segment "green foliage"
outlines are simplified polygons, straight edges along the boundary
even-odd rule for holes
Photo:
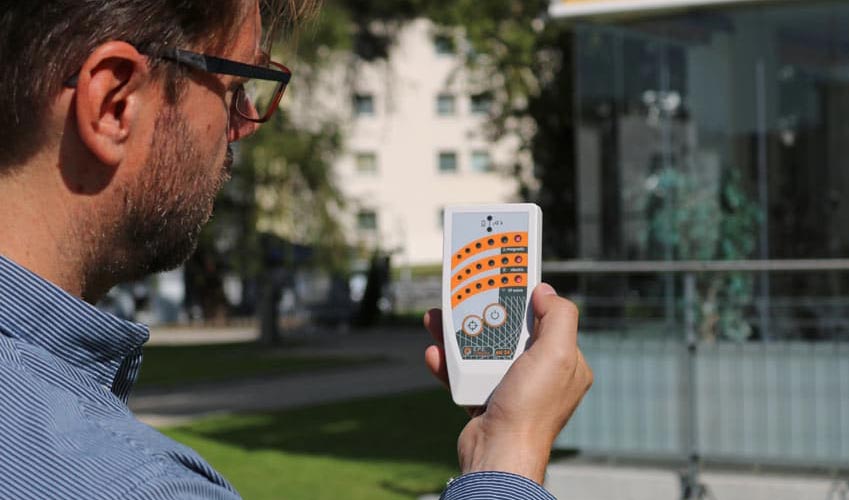
[[[514,0],[494,0],[486,2],[460,0],[456,1],[434,2],[428,13],[433,20],[446,26],[459,26],[472,51],[465,53],[472,68],[483,71],[484,80],[490,82],[493,91],[506,100],[506,107],[501,118],[517,113],[525,115],[527,98],[538,92],[540,73],[536,71],[543,62],[540,57],[545,37],[540,35],[545,26],[542,20],[550,4],[547,0],[518,1]]]
[[[280,110],[271,121],[260,127],[257,133],[238,145],[238,157],[231,181],[226,185],[217,202],[215,216],[207,228],[201,242],[201,251],[215,251],[226,263],[226,267],[237,270],[244,276],[259,276],[265,271],[265,265],[260,240],[262,233],[273,233],[291,242],[315,247],[318,251],[317,264],[334,269],[345,267],[344,243],[335,214],[343,204],[342,197],[333,182],[332,162],[341,149],[341,135],[336,124],[324,123],[315,131],[295,127],[288,119],[286,112]]]
[[[336,499],[390,500],[415,499],[425,494],[440,492],[448,478],[457,474],[456,437],[467,420],[466,414],[450,402],[447,392],[438,390],[426,392],[332,404],[281,412],[214,417],[186,426],[164,431],[171,437],[194,448],[230,481],[243,497],[257,500],[282,498],[311,500]]]

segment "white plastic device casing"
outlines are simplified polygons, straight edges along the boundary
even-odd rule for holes
[[[451,391],[454,402],[462,407],[483,405],[517,357],[524,352],[534,320],[530,299],[534,288],[540,283],[542,211],[536,204],[515,204],[447,206],[444,213],[444,231],[442,301],[443,333]]]

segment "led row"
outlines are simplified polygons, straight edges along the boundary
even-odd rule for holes
[[[452,297],[452,307],[455,307],[465,300],[476,294],[485,292],[493,289],[511,287],[522,287],[526,286],[527,276],[525,273],[507,273],[478,280],[469,284],[464,288],[455,291]]]
[[[510,246],[526,246],[527,240],[527,232],[516,232],[514,233],[507,233],[500,235],[494,235],[482,238],[472,242],[457,253],[453,257],[452,269],[458,265],[463,261],[470,258],[479,253],[493,249],[502,248]]]
[[[456,287],[475,275],[487,271],[507,267],[525,266],[527,262],[527,253],[518,253],[516,254],[507,254],[480,259],[454,275],[452,279],[452,286]]]

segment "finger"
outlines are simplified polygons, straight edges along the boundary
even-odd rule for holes
[[[425,350],[425,363],[431,372],[440,382],[444,387],[450,391],[450,387],[447,370],[447,365],[445,361],[445,353],[443,348],[438,346],[432,345]],[[485,406],[475,406],[473,407],[463,407],[470,418],[474,418],[482,414],[485,410]]]
[[[450,388],[448,378],[447,368],[444,349],[436,345],[432,345],[425,350],[425,364],[431,372],[446,388]]]
[[[576,346],[577,342],[578,309],[574,304],[566,299],[558,297],[554,289],[546,283],[542,283],[534,290],[532,301],[536,325],[534,336],[534,343],[542,344],[546,348],[561,348],[565,346]]]
[[[435,308],[426,312],[423,319],[424,326],[429,332],[438,346],[444,346],[442,326],[442,313],[440,309]]]

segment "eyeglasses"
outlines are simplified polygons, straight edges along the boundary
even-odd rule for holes
[[[194,52],[180,49],[168,49],[155,57],[179,63],[192,69],[210,73],[248,78],[249,80],[237,88],[233,95],[234,109],[243,119],[257,123],[266,123],[276,110],[291,78],[291,71],[285,66],[269,59],[264,65],[254,65]],[[75,74],[64,83],[69,87],[75,87],[79,77]]]

